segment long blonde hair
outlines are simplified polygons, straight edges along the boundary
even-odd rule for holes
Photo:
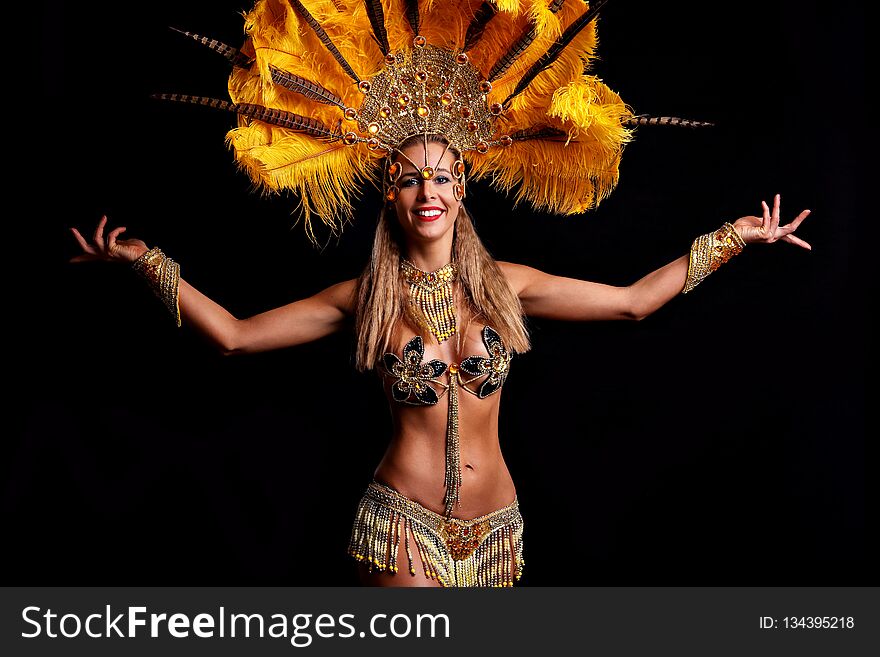
[[[379,216],[370,262],[357,281],[356,334],[356,368],[360,371],[374,369],[390,346],[401,321],[428,342],[434,337],[413,323],[408,311],[409,303],[407,289],[400,270],[403,235],[394,207],[386,204]],[[472,316],[480,316],[498,332],[509,351],[523,353],[531,348],[520,301],[498,265],[488,252],[476,233],[471,217],[462,204],[454,225],[452,257],[458,268],[461,297],[457,301],[458,308],[467,307]]]

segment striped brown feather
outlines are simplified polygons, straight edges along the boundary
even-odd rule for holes
[[[523,53],[534,40],[537,35],[534,23],[530,23],[523,31],[519,38],[515,41],[505,54],[494,64],[487,78],[490,82],[494,82],[504,74],[510,67]],[[558,12],[562,7],[566,0],[553,0],[548,7],[549,11],[554,14]]]
[[[418,0],[405,0],[405,5],[406,15],[414,35],[418,35],[420,30],[420,20]]]
[[[360,79],[350,65],[335,46],[330,38],[318,22],[305,7],[300,0],[287,0],[290,4],[299,15],[306,22],[326,48],[347,74],[356,82],[360,82]]]
[[[178,29],[174,27],[170,27],[170,29],[186,36],[224,56],[229,61],[231,65],[244,68],[248,67],[252,64],[253,59],[243,54],[237,49],[217,40],[208,38],[198,34]]]
[[[337,106],[342,109],[345,109],[345,105],[340,97],[324,87],[299,76],[270,65],[270,69],[273,82],[289,90],[321,103],[333,105]]]
[[[501,77],[528,47],[533,41],[537,35],[533,25],[529,24],[523,31],[520,37],[515,41],[504,55],[494,64],[487,77],[490,82],[494,82]]]
[[[715,126],[713,122],[706,122],[667,116],[657,117],[646,115],[639,115],[626,120],[623,125],[630,127],[649,125],[665,125],[694,128],[709,127]]]
[[[538,139],[552,139],[568,136],[565,131],[550,127],[539,127],[535,128],[525,129],[511,134],[510,137],[515,141],[524,141]]]
[[[379,46],[383,55],[386,55],[390,50],[384,17],[384,11],[380,0],[364,0],[366,11],[374,34],[374,38]]]
[[[259,105],[246,103],[238,104],[223,100],[208,97],[183,94],[163,94],[152,94],[154,99],[196,104],[232,112],[258,120],[323,139],[334,140],[339,139],[341,135],[331,131],[322,123],[318,120],[282,110],[267,108]]]
[[[519,81],[514,90],[502,104],[508,106],[512,99],[524,91],[537,75],[553,64],[568,44],[588,25],[594,20],[600,10],[609,0],[595,0],[583,14],[572,22],[559,38],[528,70]]]
[[[493,2],[484,1],[476,11],[472,20],[468,27],[465,37],[463,51],[468,51],[481,37],[488,23],[497,14],[497,9]]]

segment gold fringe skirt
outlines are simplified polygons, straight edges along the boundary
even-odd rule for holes
[[[369,564],[369,570],[398,572],[397,556],[400,542],[404,542],[411,576],[416,576],[412,550],[418,551],[425,575],[447,587],[510,586],[521,578],[524,562],[522,555],[523,520],[516,499],[506,507],[471,520],[447,518],[422,506],[389,487],[373,480],[359,503],[348,551],[356,560]]]

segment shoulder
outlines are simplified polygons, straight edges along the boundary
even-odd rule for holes
[[[543,272],[528,266],[506,261],[495,261],[499,267],[516,294],[520,296],[528,286],[545,275]]]

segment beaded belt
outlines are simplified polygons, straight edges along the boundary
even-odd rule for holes
[[[421,523],[435,532],[444,540],[454,560],[463,560],[472,554],[487,535],[495,529],[515,523],[520,517],[517,499],[505,507],[480,517],[468,520],[453,518],[447,518],[428,509],[404,496],[393,489],[373,480],[368,487],[367,495],[379,503],[397,512]]]
[[[519,511],[517,499],[504,508],[470,520],[445,517],[426,508],[389,487],[374,481],[369,485],[359,504],[348,549],[349,554],[372,569],[398,573],[398,549],[404,547],[411,576],[417,575],[412,552],[418,553],[426,577],[437,580],[442,586],[511,586],[521,577],[523,568],[523,520]]]

